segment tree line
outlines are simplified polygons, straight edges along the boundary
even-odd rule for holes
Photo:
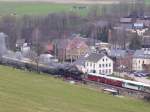
[[[52,41],[53,39],[60,38],[66,38],[70,36],[71,34],[75,33],[79,33],[83,35],[87,38],[94,38],[101,41],[108,42],[109,40],[108,35],[109,37],[109,30],[118,22],[119,18],[130,14],[131,13],[136,11],[139,12],[138,4],[134,7],[130,4],[125,3],[121,3],[118,5],[115,4],[110,6],[108,5],[100,6],[96,5],[92,7],[86,16],[81,16],[76,13],[72,12],[55,13],[51,13],[47,15],[43,16],[25,15],[21,17],[18,17],[14,15],[6,15],[0,18],[0,32],[3,32],[9,36],[6,39],[7,47],[10,49],[15,50],[15,44],[17,39],[23,38],[28,42],[34,44],[36,37],[37,29],[39,30],[38,32],[38,36],[39,42],[45,41]],[[114,34],[114,38],[112,35],[111,41],[117,42],[115,41],[117,38],[117,41],[125,42],[126,40],[122,41],[121,37],[125,40],[126,34],[120,36],[119,38],[119,34],[115,33]],[[144,6],[140,8],[142,12],[143,8],[146,10],[148,9],[144,7]],[[100,20],[101,22],[102,23],[98,24]],[[107,23],[104,22],[107,21]]]

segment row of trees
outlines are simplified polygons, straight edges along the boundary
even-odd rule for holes
[[[107,5],[101,6],[97,6],[97,5],[89,9],[89,12],[87,16],[80,16],[77,14],[72,12],[70,13],[54,13],[44,16],[32,16],[26,15],[22,17],[17,17],[12,15],[8,15],[1,17],[0,22],[0,32],[5,32],[8,36],[6,40],[7,46],[10,49],[15,49],[15,44],[17,39],[22,38],[24,38],[27,42],[34,43],[36,39],[36,33],[38,28],[38,38],[40,42],[49,40],[51,41],[56,38],[63,38],[67,37],[71,34],[76,33],[80,33],[84,35],[87,37],[98,39],[103,41],[106,42],[109,40],[108,35],[109,35],[109,31],[116,23],[119,19],[119,18],[129,14],[133,12],[138,8],[136,7],[133,9],[132,5],[126,4],[122,4],[122,3],[118,5],[110,5],[112,6]],[[118,41],[122,41],[118,35],[119,34],[115,34],[115,38],[110,38],[115,41],[116,38]],[[107,21],[108,23],[104,25],[98,25],[96,24],[100,21]],[[125,35],[123,37],[125,40]]]

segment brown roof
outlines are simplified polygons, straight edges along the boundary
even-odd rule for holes
[[[73,38],[70,42],[69,44],[68,42],[67,48],[68,50],[76,48],[77,50],[77,48],[88,47],[83,39],[79,37],[77,37]]]

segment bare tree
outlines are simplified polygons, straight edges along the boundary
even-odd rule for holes
[[[32,49],[36,51],[37,55],[38,56],[34,57],[34,59],[37,65],[37,72],[39,72],[39,62],[40,48],[40,41],[41,33],[38,27],[35,29],[33,36],[34,34],[34,39],[32,45]]]

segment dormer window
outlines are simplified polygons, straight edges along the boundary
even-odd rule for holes
[[[103,61],[104,63],[104,58]]]

